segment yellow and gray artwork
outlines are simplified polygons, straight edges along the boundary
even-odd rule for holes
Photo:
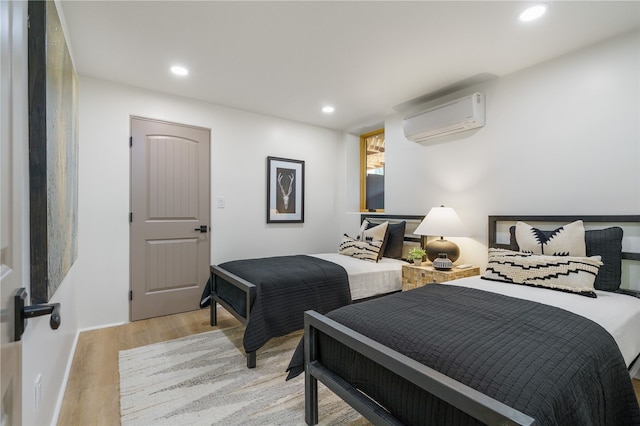
[[[30,90],[30,148],[31,234],[31,286],[32,298],[39,302],[48,301],[64,279],[77,257],[78,205],[78,125],[77,118],[78,92],[77,79],[54,2],[30,2],[29,58]],[[46,224],[43,217],[46,211]]]
[[[54,4],[50,4],[47,8],[47,166],[47,224],[49,247],[48,253],[49,273],[48,291],[49,297],[53,294],[67,273],[77,257],[78,166],[77,83],[74,68],[66,45],[64,36]]]

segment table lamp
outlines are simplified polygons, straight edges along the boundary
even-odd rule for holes
[[[444,236],[451,237],[461,237],[468,236],[469,234],[459,217],[453,209],[448,207],[441,206],[432,208],[427,215],[416,229],[414,233],[418,235],[439,236],[441,237],[426,244],[427,259],[433,262],[441,254],[446,254],[447,258],[454,262],[459,258],[460,252],[459,247],[454,243],[443,238]]]

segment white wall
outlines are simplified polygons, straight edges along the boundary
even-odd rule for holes
[[[344,210],[344,197],[339,196],[344,180],[344,155],[339,132],[231,109],[85,77],[80,77],[80,124],[79,251],[81,255],[77,267],[78,316],[81,328],[128,322],[129,260],[129,121],[131,115],[140,116],[198,126],[211,129],[211,191],[212,199],[211,262],[218,263],[232,259],[272,255],[336,251],[340,233],[340,223],[334,219]],[[275,156],[305,161],[305,224],[266,224],[266,156]],[[215,197],[225,197],[226,208],[215,208]]]
[[[639,214],[640,205],[640,33],[635,32],[479,85],[450,96],[452,98],[478,90],[486,95],[487,126],[474,133],[461,134],[457,140],[434,144],[409,142],[402,134],[400,114],[388,118],[385,124],[386,136],[385,206],[388,213],[426,214],[431,207],[443,204],[454,208],[471,232],[472,238],[452,239],[461,245],[460,263],[486,264],[487,218],[489,214]],[[625,286],[640,289],[637,277]],[[635,250],[640,250],[640,237],[632,241]]]

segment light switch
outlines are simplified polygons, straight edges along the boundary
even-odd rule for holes
[[[216,198],[216,204],[217,208],[221,209],[225,208],[225,198],[221,196],[220,196]]]

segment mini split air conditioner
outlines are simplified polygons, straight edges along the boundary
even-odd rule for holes
[[[468,96],[449,102],[410,116],[405,118],[403,122],[403,129],[405,137],[410,140],[416,142],[421,142],[430,139],[480,127],[485,126],[485,109],[484,94],[476,92]]]

